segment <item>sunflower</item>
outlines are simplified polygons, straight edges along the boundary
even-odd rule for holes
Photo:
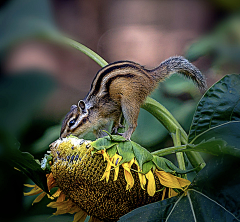
[[[54,215],[69,213],[74,214],[74,222],[84,221],[88,214],[92,221],[117,221],[120,217],[138,207],[174,196],[178,195],[178,190],[185,191],[191,182],[155,167],[149,168],[148,172],[143,172],[142,166],[134,156],[129,161],[123,161],[127,159],[117,152],[110,154],[107,149],[96,150],[92,145],[92,141],[86,141],[70,136],[70,137],[55,141],[50,146],[52,160],[50,169],[51,173],[46,175],[49,192],[52,188],[57,187],[57,190],[51,195],[47,194],[36,185],[30,185],[33,189],[24,195],[39,195],[32,203],[38,202],[45,196],[55,201],[48,204],[48,207],[58,208]]]

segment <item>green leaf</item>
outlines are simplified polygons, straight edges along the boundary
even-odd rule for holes
[[[123,163],[128,162],[134,158],[134,155],[131,142],[129,141],[125,141],[127,142],[119,142],[117,146],[118,153],[122,156],[122,159],[120,163],[119,164],[119,165]]]
[[[156,167],[154,163],[152,162],[154,161],[147,161],[149,162],[145,162],[143,165],[142,173],[144,174],[148,173],[151,169]]]
[[[233,121],[231,122],[227,122],[223,124],[209,129],[198,136],[193,140],[193,144],[198,144],[204,140],[208,140],[212,138],[220,139],[225,140],[228,144],[229,146],[233,146],[239,148],[240,148],[240,143],[239,145],[240,140],[239,129],[240,125],[240,121]]]
[[[43,190],[47,193],[49,193],[47,185],[46,174],[44,170],[42,169],[40,164],[38,163],[37,162],[31,154],[26,152],[22,152],[18,150],[18,152],[16,151],[10,156],[12,164],[15,167],[25,174],[37,185]]]
[[[194,116],[189,135],[188,140],[191,144],[195,137],[196,137],[209,129],[225,123],[231,121],[240,121],[240,102],[239,104],[240,98],[240,75],[233,74],[231,75],[227,75],[218,82],[211,87],[204,95],[199,103]]]
[[[111,148],[107,149],[107,152],[110,158],[112,157],[116,154],[117,150],[117,145],[112,146]]]
[[[132,141],[131,141],[134,154],[138,163],[140,167],[141,170],[144,163],[149,161],[152,160],[153,156],[148,150],[136,143]]]
[[[174,171],[169,167],[165,161],[165,158],[156,156],[153,156],[153,160],[152,160],[153,162],[156,166],[158,170],[162,170],[169,173],[174,173]]]
[[[102,137],[104,138],[100,138],[91,143],[91,144],[95,149],[100,150],[104,149],[108,149],[117,144],[117,142],[113,142],[106,137]]]
[[[159,170],[162,170],[169,173],[175,173],[175,172],[179,174],[184,174],[189,173],[195,171],[195,167],[194,169],[186,170],[182,170],[175,166],[172,162],[165,158],[157,156],[154,155],[153,158],[153,162]]]
[[[107,136],[106,138],[112,141],[119,142],[127,141],[126,140],[126,138],[122,137],[124,136],[116,135],[111,135],[108,131],[104,130],[101,131],[108,133],[106,134],[108,134],[108,138]]]
[[[239,142],[239,138],[238,138],[234,135],[239,134],[238,131],[233,131],[239,129],[240,125],[240,121],[237,125],[236,122],[232,122],[226,125],[222,125],[210,131],[208,131],[207,135],[202,135],[203,139],[204,138],[201,142],[196,145],[192,144],[187,144],[187,149],[183,151],[190,151],[195,150],[193,151],[203,152],[215,155],[231,155],[240,158],[240,152],[239,145],[235,143]],[[230,145],[230,144],[238,146],[238,148],[235,147]],[[223,135],[223,133],[228,133],[228,135]],[[219,138],[215,138],[215,136],[219,137]],[[201,140],[201,137],[198,139]],[[218,139],[220,138],[224,138],[222,139]],[[231,126],[234,125],[234,127]]]
[[[126,138],[123,137],[119,135],[111,135],[111,138],[110,136],[108,137],[107,138],[115,142],[122,142],[127,141]]]
[[[223,218],[222,216],[222,221],[233,221],[231,220],[224,220],[224,216],[227,214],[231,214],[238,219],[234,221],[240,221],[239,207],[240,205],[240,191],[239,186],[240,182],[239,165],[239,158],[223,155],[225,156],[216,157],[212,158],[208,163],[207,161],[207,166],[200,172],[194,180],[192,185],[194,189],[206,196],[205,199],[208,204],[210,201],[220,205],[224,213]]]

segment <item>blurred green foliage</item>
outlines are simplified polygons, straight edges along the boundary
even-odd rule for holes
[[[6,52],[11,47],[15,44],[19,44],[21,40],[35,36],[47,29],[56,29],[51,9],[50,2],[47,0],[35,0],[34,2],[30,0],[13,0],[4,5],[0,12],[0,31],[1,29],[0,38],[0,45],[1,53]]]
[[[215,29],[201,38],[194,43],[190,46],[186,53],[186,57],[191,61],[193,61],[203,56],[210,56],[212,59],[212,66],[217,72],[222,74],[227,71],[228,73],[235,72],[239,72],[240,68],[239,62],[240,58],[240,13],[235,14],[230,16],[226,19],[219,23]]]

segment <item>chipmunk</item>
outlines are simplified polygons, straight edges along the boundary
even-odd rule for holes
[[[130,127],[121,135],[129,140],[137,125],[137,121],[141,105],[143,104],[147,96],[156,88],[157,84],[165,79],[174,73],[179,73],[193,80],[200,89],[206,89],[206,80],[199,70],[186,59],[180,56],[175,56],[169,58],[161,63],[158,67],[151,69],[147,69],[139,64],[131,61],[118,61],[110,64],[99,70],[92,82],[90,90],[84,100],[80,100],[77,105],[72,105],[70,112],[68,112],[62,124],[60,138],[63,138],[71,134],[77,136],[83,136],[88,132],[92,130],[94,133],[99,135],[100,130],[106,126],[109,121],[113,121],[113,132],[117,133],[118,128],[123,127],[120,123],[121,116],[122,114]]]

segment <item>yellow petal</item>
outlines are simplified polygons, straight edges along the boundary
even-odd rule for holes
[[[70,210],[75,206],[74,203],[69,200],[62,202],[52,202],[47,205],[47,207],[56,208],[57,208],[57,211],[54,213],[52,214],[57,215],[64,214],[72,211]]]
[[[114,166],[120,165],[119,164],[122,159],[122,156],[121,156],[117,154],[116,154],[111,158],[113,165]]]
[[[146,180],[146,178],[144,174],[140,173],[138,173],[139,177],[140,184],[142,189],[145,190]]]
[[[50,202],[47,206],[47,207],[56,208],[64,204],[60,202]],[[66,200],[65,202],[67,202]]]
[[[169,198],[173,197],[178,195],[177,191],[176,193],[172,188],[169,188],[169,195],[168,193]]]
[[[135,159],[134,158],[127,164],[129,164],[129,168],[131,168],[132,164],[134,163]]]
[[[86,214],[85,212],[81,210],[82,211],[80,211],[74,215],[74,221],[72,222],[84,222],[87,216],[87,212]]]
[[[165,199],[166,189],[167,189],[166,187],[163,191],[162,195],[162,199],[160,200],[164,200]]]
[[[155,172],[159,179],[161,184],[167,187],[173,188],[182,189],[182,187],[188,186],[192,183],[191,182],[185,179],[178,177],[175,176],[169,173],[163,172],[165,171],[160,171],[156,170]]]
[[[78,212],[80,211],[78,210],[82,210],[76,205],[75,206],[74,205],[68,213],[72,214]]]
[[[102,220],[100,220],[97,218],[91,216],[88,222],[102,222]]]
[[[47,183],[49,191],[54,187],[56,186],[56,182],[54,178],[53,179],[53,175],[54,174],[50,173],[47,178]]]
[[[44,191],[36,185],[35,185],[33,189],[30,191],[26,193],[24,193],[24,196],[30,196],[38,194]]]
[[[43,193],[42,193],[39,195],[37,197],[33,202],[32,205],[35,203],[37,203],[41,201],[42,199],[46,194],[44,191]]]
[[[101,179],[99,180],[101,181],[105,179],[106,177],[106,182],[108,182],[110,174],[111,166],[110,160],[107,164],[106,170],[105,171]]]
[[[121,160],[122,160],[122,156],[121,156],[117,154],[116,154],[111,158],[111,162],[114,164],[112,165],[116,167],[115,168],[114,181],[116,181],[118,177],[119,170],[119,166],[118,166]]]
[[[119,170],[119,166],[117,167],[115,167],[114,181],[116,181],[118,177]]]
[[[146,178],[144,174],[140,173],[141,171],[140,167],[136,159],[135,158],[134,162],[137,167],[138,173],[140,184],[142,189],[145,190],[146,180]]]
[[[59,197],[62,191],[61,191],[59,187],[58,190],[52,195],[54,198]]]
[[[101,153],[103,155],[104,159],[105,162],[105,160],[110,161],[109,156],[105,150],[102,150]]]
[[[150,196],[154,196],[155,192],[156,192],[156,188],[155,181],[152,171],[151,170],[146,174],[146,178],[148,179],[147,191]]]
[[[130,163],[123,163],[122,166],[124,169],[124,171],[125,179],[127,183],[126,190],[131,189],[133,187],[134,183],[134,179],[130,171],[129,164]]]
[[[182,188],[186,186],[188,186],[192,183],[188,180],[183,178],[177,177],[179,183]]]
[[[55,201],[58,202],[63,202],[64,201],[66,196],[64,196],[66,195],[62,192],[59,196],[57,200]]]
[[[24,184],[24,186],[29,187],[35,187],[35,185],[28,184]]]

